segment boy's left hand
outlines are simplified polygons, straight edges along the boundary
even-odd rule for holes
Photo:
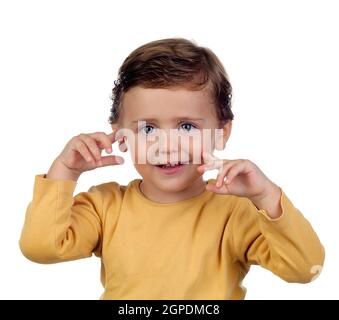
[[[201,165],[197,168],[200,173],[203,173],[208,170],[218,169],[219,171],[215,184],[213,183],[207,184],[206,189],[221,194],[235,195],[237,196],[249,198],[255,205],[259,209],[265,209],[271,218],[278,218],[281,214],[280,201],[281,193],[281,189],[264,175],[264,174],[253,162],[244,159],[232,160],[220,159],[205,151],[201,154],[205,163]]]

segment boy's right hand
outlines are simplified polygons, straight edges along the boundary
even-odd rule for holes
[[[49,179],[63,179],[76,181],[83,172],[106,166],[121,164],[124,162],[123,157],[111,155],[107,156],[101,156],[102,149],[105,149],[106,153],[112,153],[112,144],[119,139],[116,136],[116,130],[112,130],[114,131],[108,135],[103,132],[97,132],[89,134],[81,134],[72,138],[66,145],[62,152],[54,161],[46,176]]]

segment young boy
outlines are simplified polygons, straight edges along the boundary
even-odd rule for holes
[[[134,50],[124,61],[113,89],[113,103],[109,120],[113,130],[110,134],[99,132],[74,136],[55,160],[47,173],[35,176],[33,199],[28,206],[20,241],[20,249],[28,259],[40,263],[53,263],[89,257],[94,253],[102,260],[101,280],[105,290],[101,299],[243,299],[246,293],[241,283],[252,264],[258,264],[289,282],[310,282],[324,262],[324,249],[310,224],[293,204],[279,186],[274,183],[251,161],[218,159],[212,155],[215,149],[223,150],[230,135],[233,117],[231,109],[231,86],[224,67],[212,51],[181,38],[153,41]],[[133,156],[133,162],[142,179],[134,179],[126,186],[113,181],[91,187],[88,191],[73,195],[77,180],[83,172],[107,165],[122,165],[123,158],[112,155],[101,156],[102,150],[112,154],[112,144],[117,141],[121,151],[129,150]],[[217,178],[204,181],[202,176],[205,170],[219,169]],[[205,139],[200,134],[210,129],[211,139]],[[174,132],[180,139],[180,143],[173,143]],[[165,139],[160,139],[159,132],[164,133]]]

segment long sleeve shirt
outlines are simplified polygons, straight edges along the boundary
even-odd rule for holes
[[[88,191],[73,195],[77,182],[70,180],[51,180],[41,174],[35,176],[33,199],[28,205],[24,224],[19,243],[22,252],[28,259],[40,263],[54,263],[89,257],[94,254],[101,259],[101,280],[104,290],[101,299],[244,299],[246,290],[241,283],[252,264],[258,264],[287,281],[304,283],[312,280],[314,267],[324,265],[324,249],[312,227],[302,214],[292,203],[282,189],[280,203],[283,215],[276,219],[271,219],[264,209],[258,209],[248,198],[217,194],[207,190],[200,194],[191,198],[173,203],[159,203],[151,200],[144,196],[139,187],[141,179],[136,179],[124,186],[114,181],[90,187]]]

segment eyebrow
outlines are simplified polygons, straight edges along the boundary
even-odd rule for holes
[[[197,118],[181,117],[177,117],[172,120],[177,121],[181,121],[179,120],[184,121],[182,120],[189,121],[201,121],[205,120],[201,118]],[[142,118],[144,119],[140,119],[132,121],[132,123],[137,123],[138,121],[153,122],[157,122],[158,120],[154,118]]]

